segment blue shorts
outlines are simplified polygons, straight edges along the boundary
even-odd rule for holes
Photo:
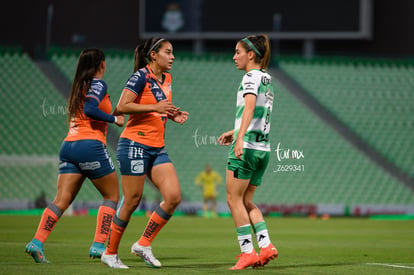
[[[59,160],[60,158],[59,167],[59,174],[65,174],[70,173],[81,174],[91,179],[96,179],[107,175],[115,171],[114,165],[105,145],[101,142],[96,140],[81,140],[77,141],[63,141],[60,151]]]
[[[117,152],[117,158],[120,169],[122,175],[131,175],[140,176],[146,174],[151,168],[155,166],[163,163],[167,163],[171,162],[171,161],[165,149],[165,147],[159,148],[150,147],[125,138],[120,138],[118,145]]]

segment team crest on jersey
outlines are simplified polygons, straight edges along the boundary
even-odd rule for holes
[[[148,83],[148,88],[152,90],[151,91],[155,98],[158,102],[162,100],[166,99],[166,96],[163,91],[156,82],[152,80],[152,81]]]
[[[155,82],[152,87],[155,89],[160,89],[160,88]]]

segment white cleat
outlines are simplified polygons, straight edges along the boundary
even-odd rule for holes
[[[108,255],[104,252],[101,257],[101,262],[111,268],[118,269],[128,269],[129,267],[122,263],[117,254],[112,255]]]
[[[154,257],[156,256],[153,255],[151,246],[140,246],[137,241],[132,245],[131,249],[131,253],[142,258],[146,264],[150,265],[150,266],[158,268],[161,267],[161,264],[159,260]]]

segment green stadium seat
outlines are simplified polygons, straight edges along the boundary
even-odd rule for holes
[[[272,151],[268,169],[255,196],[256,203],[275,204],[317,203],[328,204],[414,204],[413,192],[374,164],[300,103],[275,80],[274,84],[276,91],[271,133]],[[291,61],[281,61],[281,67],[348,126],[402,169],[412,169],[414,163],[411,154],[400,153],[413,147],[412,95],[407,90],[412,89],[414,68],[410,66],[391,66],[387,64],[348,62],[338,59],[333,62],[329,60],[309,61],[298,58]],[[181,185],[183,201],[197,202],[201,200],[201,191],[194,183],[194,179],[207,162],[225,178],[226,160],[229,148],[215,145],[214,140],[223,132],[233,128],[236,92],[243,73],[236,69],[230,55],[193,56],[188,54],[177,55],[171,72],[173,77],[173,102],[191,114],[185,126],[168,121],[166,132],[166,148],[176,168]],[[0,59],[0,89],[15,94],[12,98],[0,95],[0,107],[15,118],[13,125],[4,125],[0,136],[13,137],[21,133],[31,137],[30,142],[9,138],[0,140],[1,156],[15,155],[19,156],[30,155],[32,159],[41,156],[53,157],[57,155],[61,141],[66,134],[66,116],[43,116],[39,98],[48,100],[50,104],[64,105],[67,101],[54,88],[27,56],[4,54]],[[48,191],[48,197],[54,196],[58,163],[52,161],[32,167],[26,163],[23,167],[4,168],[4,160],[0,166],[0,177],[9,179],[9,183],[1,186],[4,197],[23,198],[34,198],[35,194],[16,191],[28,184]],[[108,85],[113,105],[117,103],[127,79],[132,73],[133,59],[131,54],[106,54],[107,68],[104,78]],[[64,51],[51,54],[51,59],[70,82],[73,78],[79,51]],[[277,159],[275,150],[278,143],[285,148],[303,150],[305,158],[299,160],[289,159],[281,161]],[[100,196],[92,184],[86,181],[77,201],[99,200]],[[305,172],[275,172],[279,165],[304,165]],[[159,195],[149,182],[144,190],[147,201],[155,200]],[[219,188],[218,201],[224,203],[226,199],[225,182]],[[23,83],[18,82],[21,74],[30,76]],[[116,148],[109,148],[114,160]],[[23,118],[36,117],[36,123]],[[110,125],[120,133],[122,129]],[[18,108],[13,102],[22,102]],[[194,139],[196,132],[200,141]],[[29,84],[30,90],[25,89]]]

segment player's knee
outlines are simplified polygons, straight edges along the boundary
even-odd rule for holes
[[[142,195],[140,195],[134,194],[133,196],[125,197],[124,198],[124,199],[122,207],[124,210],[130,213],[134,212],[135,210],[138,206],[140,202]]]
[[[251,201],[253,200],[246,200],[246,198],[243,202],[245,207],[248,211],[250,211],[256,208],[257,208],[255,204]]]
[[[179,194],[180,195],[172,196],[169,200],[169,204],[174,208],[176,208],[181,202],[181,195]]]
[[[233,209],[238,202],[240,201],[239,198],[230,194],[227,194],[227,203],[230,209]]]

